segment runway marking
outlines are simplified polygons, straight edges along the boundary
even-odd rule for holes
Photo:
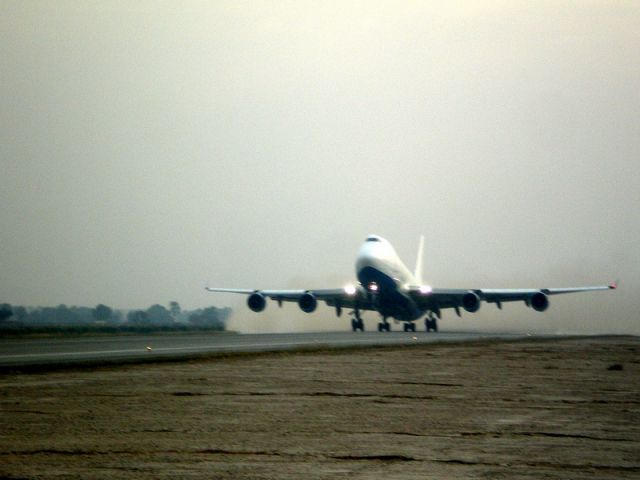
[[[43,362],[66,358],[70,359],[84,357],[88,360],[111,356],[119,358],[124,356],[137,357],[157,357],[179,352],[192,353],[198,353],[207,352],[211,353],[233,351],[241,353],[289,350],[301,347],[315,346],[328,348],[343,345],[361,346],[366,345],[376,345],[380,346],[391,345],[397,346],[434,343],[456,340],[460,340],[461,335],[454,333],[418,338],[414,335],[403,336],[401,332],[396,332],[400,334],[392,337],[388,336],[372,336],[368,338],[351,337],[342,339],[334,338],[272,342],[264,342],[243,343],[244,338],[239,338],[233,344],[180,346],[174,347],[155,347],[152,341],[141,341],[141,347],[121,349],[81,351],[29,353],[0,355],[0,365],[14,365],[30,361]],[[496,334],[485,333],[472,336],[462,335],[463,339],[469,340],[484,339],[494,336],[505,338],[522,336],[517,334]]]
[[[212,346],[196,346],[174,347],[152,347],[152,350],[146,350],[147,346],[134,349],[116,350],[85,351],[77,352],[56,352],[36,354],[22,354],[4,355],[0,358],[7,359],[12,359],[38,357],[52,357],[82,355],[97,355],[150,352],[149,354],[159,353],[171,351],[198,350],[209,350],[213,351],[222,349],[247,348],[254,348],[269,347],[278,348],[308,345],[318,345],[316,346],[339,344],[353,344],[354,342],[350,340],[341,340],[328,342],[314,341],[295,342],[285,343],[265,343],[243,344]],[[363,340],[357,344],[374,344],[378,343],[383,344],[376,340]],[[404,340],[399,339],[396,343],[404,343]],[[411,343],[410,339],[405,343]]]

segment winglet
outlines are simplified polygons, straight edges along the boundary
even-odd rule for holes
[[[619,280],[616,280],[616,281],[609,285],[609,289],[616,289],[618,288]]]
[[[414,276],[418,283],[418,284],[422,284],[423,260],[424,236],[425,235],[420,235],[419,246],[417,254],[416,263],[414,272]]]

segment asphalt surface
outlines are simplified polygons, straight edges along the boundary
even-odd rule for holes
[[[68,338],[0,338],[0,367],[7,368],[29,366],[49,366],[147,361],[187,358],[217,354],[279,351],[328,348],[343,348],[361,346],[378,346],[441,342],[462,342],[494,338],[511,339],[524,338],[525,334],[510,334],[466,332],[415,333],[393,332],[388,333],[368,332],[361,333],[343,332],[321,332],[315,333],[257,334],[206,334],[99,336]]]

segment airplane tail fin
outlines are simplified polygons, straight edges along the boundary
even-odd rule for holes
[[[418,284],[422,284],[423,280],[422,281],[423,265],[423,257],[424,239],[424,235],[420,236],[419,244],[416,261],[414,276],[418,283]]]

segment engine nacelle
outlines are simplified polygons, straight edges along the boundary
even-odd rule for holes
[[[529,304],[535,311],[542,312],[548,309],[549,303],[548,296],[544,293],[540,291],[532,295],[529,300]]]
[[[478,295],[474,292],[469,291],[469,292],[465,294],[462,298],[462,305],[465,310],[471,313],[477,312],[481,305],[481,301]]]
[[[250,309],[255,312],[260,312],[264,310],[266,306],[266,299],[264,295],[257,291],[249,295],[247,300],[247,304]]]
[[[310,313],[316,310],[317,306],[317,299],[311,292],[307,292],[301,296],[298,302],[299,307],[306,313]]]

